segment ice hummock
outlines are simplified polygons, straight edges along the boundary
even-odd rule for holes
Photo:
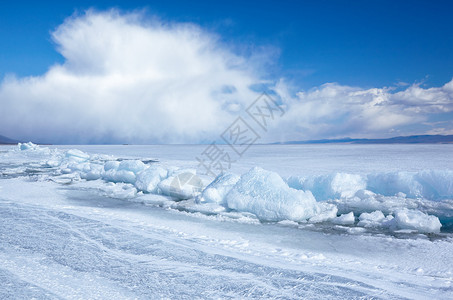
[[[292,221],[303,221],[315,216],[322,211],[311,192],[292,189],[287,184],[277,173],[267,171],[258,167],[254,167],[248,172],[242,175],[239,180],[226,195],[226,202],[229,208],[239,211],[243,211],[252,213],[262,220],[271,221],[291,220]]]
[[[290,176],[286,181],[276,173],[256,167],[241,175],[231,173],[221,175],[210,182],[197,176],[196,170],[162,165],[157,163],[147,164],[138,159],[119,160],[114,157],[98,155],[92,155],[76,149],[64,151],[56,149],[52,150],[30,143],[18,144],[18,154],[40,160],[34,167],[42,180],[48,176],[53,181],[63,184],[69,184],[82,180],[92,181],[98,180],[100,194],[117,199],[139,199],[145,193],[168,196],[170,201],[189,200],[175,203],[175,207],[189,211],[215,214],[220,213],[235,212],[254,215],[262,221],[278,222],[284,221],[335,224],[339,225],[378,229],[390,231],[408,230],[426,233],[438,233],[442,225],[440,221],[450,222],[453,218],[453,171],[449,170],[440,171],[430,170],[415,172],[396,172],[361,174],[353,174],[341,172],[321,175],[299,176]],[[20,174],[28,174],[22,170]]]
[[[373,173],[365,175],[342,173],[336,173],[327,175],[307,176],[290,176],[287,180],[289,186],[297,189],[310,190],[318,201],[340,198],[350,198],[355,196],[358,191],[365,190],[384,196],[393,196],[401,194],[411,198],[423,198],[435,201],[453,198],[453,170],[424,170],[426,171],[412,172],[401,171],[399,172],[385,172]]]
[[[199,202],[204,203],[216,203],[220,204],[225,205],[226,203],[225,197],[228,193],[236,184],[240,179],[241,177],[235,174],[229,173],[225,173],[227,174],[222,174],[216,177],[203,191],[201,195],[198,199]]]
[[[381,211],[375,211],[371,213],[362,213],[359,218],[358,226],[380,228],[387,228],[393,231],[402,230],[411,230],[423,233],[436,233],[440,232],[441,224],[438,218],[434,216],[426,214],[420,211],[416,210],[401,209],[396,211],[394,215],[389,215],[385,216]]]
[[[359,190],[366,189],[366,178],[357,174],[335,173],[336,174],[321,175],[317,176],[303,177],[293,176],[289,177],[287,181],[289,186],[298,189],[311,191],[317,200],[321,200],[321,201],[330,199],[352,197]]]
[[[183,200],[192,199],[198,196],[202,191],[205,185],[202,179],[197,176],[195,169],[169,169],[167,172],[168,176],[158,183],[158,192],[173,198],[175,200]]]
[[[394,218],[390,221],[388,225],[392,230],[407,229],[416,231],[424,233],[436,233],[440,232],[441,224],[438,218],[434,216],[426,214],[420,211],[416,210],[412,210],[402,209],[395,212]]]
[[[353,225],[355,222],[355,217],[353,212],[351,212],[347,214],[341,214],[340,216],[336,216],[333,220],[332,218],[332,223],[340,225]]]
[[[168,177],[168,170],[158,166],[151,166],[139,172],[136,179],[135,185],[139,190],[150,193],[157,193],[158,189],[158,185],[160,182]]]
[[[29,143],[18,143],[18,149],[22,151],[29,150],[37,150],[39,146],[31,142],[27,142]]]

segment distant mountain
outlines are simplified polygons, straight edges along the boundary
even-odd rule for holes
[[[0,135],[0,144],[17,144],[19,141],[11,139],[7,137]]]
[[[353,139],[351,138],[335,139],[309,140],[305,141],[292,141],[280,143],[273,143],[276,144],[317,144],[338,143],[361,144],[434,144],[453,143],[453,135],[414,135],[412,136],[400,136],[391,138],[379,139]]]

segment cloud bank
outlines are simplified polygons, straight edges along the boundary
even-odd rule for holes
[[[280,140],[309,139],[313,138],[360,137],[386,137],[398,135],[425,134],[453,134],[453,80],[440,87],[423,89],[419,84],[414,84],[401,91],[397,91],[393,88],[377,88],[365,89],[332,83],[328,83],[305,92],[298,92],[295,97],[291,96],[285,83],[281,80],[276,86],[276,90],[288,106],[288,111],[279,128],[287,128],[280,134]],[[447,114],[447,121],[439,122],[439,118]]]
[[[344,137],[385,137],[390,135],[424,133],[453,133],[453,80],[441,87],[425,88],[416,83],[404,89],[382,88],[365,89],[330,83],[306,91],[293,93],[283,79],[266,80],[263,70],[255,56],[246,57],[236,54],[215,35],[193,24],[179,23],[165,23],[155,19],[151,21],[139,13],[123,14],[113,10],[105,12],[88,11],[82,15],[70,17],[51,34],[60,54],[64,57],[64,63],[51,66],[46,74],[26,78],[6,77],[0,85],[0,133],[17,139],[51,143],[193,143],[214,141],[230,124],[260,94],[253,87],[264,83],[275,92],[275,97],[285,106],[286,115],[274,123],[262,141],[274,141]],[[262,59],[265,65],[269,58],[264,55]]]

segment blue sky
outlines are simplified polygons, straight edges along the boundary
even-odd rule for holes
[[[109,12],[112,7],[117,9],[117,23],[130,14],[140,14],[140,26],[153,30],[148,23],[158,19],[161,24],[186,27],[193,24],[204,38],[187,43],[187,47],[199,47],[208,40],[209,47],[216,49],[209,56],[232,56],[221,68],[233,77],[228,65],[231,60],[243,60],[239,63],[244,81],[255,85],[265,81],[288,108],[293,108],[289,116],[311,119],[318,117],[313,121],[294,124],[294,119],[284,120],[269,133],[268,141],[285,139],[324,138],[346,136],[386,137],[392,135],[422,133],[448,133],[452,130],[451,93],[448,85],[453,76],[453,34],[452,1],[227,1],[223,2],[195,1],[3,1],[0,5],[0,76],[3,80],[3,96],[11,100],[12,86],[18,86],[23,79],[44,78],[55,65],[67,68],[64,74],[75,74],[74,64],[80,67],[91,54],[86,51],[84,59],[79,56],[70,58],[64,54],[80,52],[67,42],[70,35],[76,33],[67,26],[67,19],[89,21],[84,11],[91,8],[94,14]],[[72,142],[195,142],[215,138],[215,133],[194,125],[190,134],[182,130],[168,131],[175,139],[167,139],[158,135],[131,135],[132,129],[118,136],[116,127],[102,123],[103,131],[90,138],[84,138],[89,130],[80,125],[80,131],[71,132],[72,136],[77,136]],[[44,120],[33,120],[21,130],[15,131],[12,122],[1,124],[0,134],[43,139],[48,142],[69,142],[66,132],[54,133],[44,125],[40,132],[27,133],[34,123],[42,124]],[[369,95],[360,99],[361,108],[348,108],[352,93]],[[390,98],[389,110],[372,112],[364,108],[370,103],[381,106]],[[300,112],[314,106],[309,103],[321,103],[325,111],[314,111],[308,117]],[[372,117],[375,122],[383,122],[389,126],[365,126],[357,120]],[[224,85],[232,87],[243,97],[253,97],[232,80]],[[331,130],[328,124],[347,123],[340,131]],[[217,84],[211,83],[206,94],[216,94]],[[218,130],[228,125],[232,111],[227,111],[227,116]],[[36,99],[20,105],[31,107],[42,100]],[[332,116],[327,112],[340,110],[342,118]],[[246,100],[229,103],[220,106],[245,104]],[[383,100],[369,100],[381,92]],[[11,110],[3,113],[11,114],[19,109],[11,104]],[[375,119],[382,114],[390,116],[386,120]],[[139,123],[138,119],[126,120],[126,124]],[[76,95],[67,102],[80,102]],[[17,90],[39,88],[28,85]],[[57,39],[54,34],[59,28],[61,33]],[[430,95],[413,100],[422,93]],[[155,90],[150,98],[158,99]],[[217,108],[206,114],[219,113]],[[168,36],[176,32],[169,29]],[[212,127],[207,120],[204,126]],[[60,112],[48,110],[48,114]]]
[[[13,1],[2,1],[0,7],[0,74],[13,73],[21,75],[37,75],[43,73],[52,64],[62,60],[50,38],[50,32],[76,11],[82,11],[93,6],[99,10],[115,7],[126,10],[145,9],[152,15],[157,15],[166,20],[196,23],[221,35],[226,43],[233,43],[240,47],[275,47],[279,55],[274,62],[273,71],[295,80],[305,88],[329,82],[365,86],[387,86],[400,81],[410,83],[423,80],[430,85],[441,85],[453,77],[453,20],[451,16],[453,2],[449,1],[260,1],[226,1],[217,3],[212,1]]]

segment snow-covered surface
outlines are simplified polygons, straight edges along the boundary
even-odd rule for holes
[[[231,172],[215,179],[198,173],[196,157],[207,146],[69,146],[47,147],[30,144],[0,147],[0,298],[198,298],[354,298],[365,297],[388,298],[453,298],[453,234],[453,145],[256,145],[232,166]]]

